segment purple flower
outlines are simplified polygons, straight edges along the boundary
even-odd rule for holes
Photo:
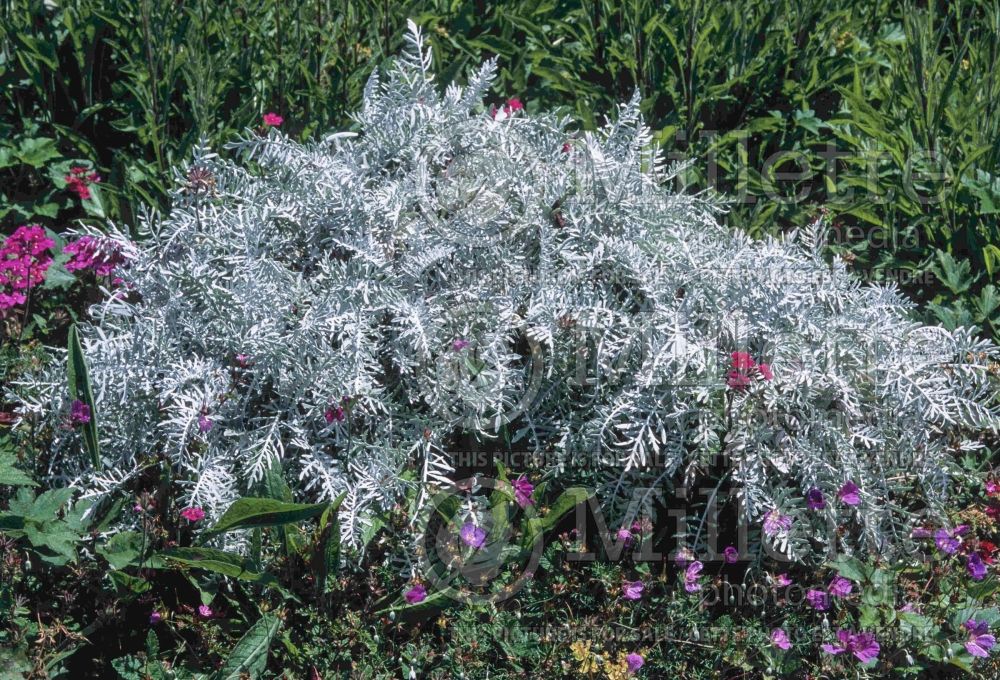
[[[826,508],[825,500],[821,490],[815,487],[811,487],[806,494],[807,506],[810,510],[820,510]]]
[[[111,239],[88,236],[83,236],[63,248],[63,253],[73,256],[65,265],[66,271],[91,270],[98,276],[103,277],[108,276],[118,267],[126,264],[126,257],[122,254],[120,245]]]
[[[836,634],[841,645],[822,644],[821,648],[829,654],[836,655],[845,652],[851,653],[863,664],[878,658],[880,647],[873,633],[867,632],[854,633],[845,629],[840,629]]]
[[[632,539],[632,533],[626,528],[622,527],[617,531],[616,535],[616,539],[621,542],[625,545],[629,545]]]
[[[820,611],[825,611],[829,609],[830,603],[829,596],[825,591],[813,589],[809,589],[806,594],[806,598],[815,610]]]
[[[207,433],[213,428],[214,424],[212,420],[208,418],[205,414],[201,414],[198,419],[198,428],[201,433]]]
[[[828,591],[830,595],[840,598],[847,597],[852,591],[853,586],[851,581],[841,576],[837,576],[833,578],[828,587]]]
[[[770,639],[773,645],[783,650],[788,650],[791,646],[790,640],[786,632],[780,628],[776,628],[771,631]]]
[[[773,509],[764,515],[763,524],[763,530],[766,535],[773,536],[783,531],[787,531],[791,527],[792,519],[790,516],[782,515],[777,509]]]
[[[626,662],[629,673],[636,673],[644,664],[644,659],[639,653],[631,653],[626,656]]]
[[[533,504],[532,495],[534,487],[526,477],[522,475],[512,483],[515,493],[515,500],[522,509]]]
[[[162,620],[162,616],[159,612],[154,610],[150,613],[149,620],[150,625],[154,625],[158,623]]]
[[[207,605],[200,605],[198,608],[198,614],[203,618],[207,619],[212,617],[214,613],[212,609]]]
[[[691,593],[699,591],[702,587],[699,581],[699,575],[703,568],[703,564],[699,561],[694,561],[686,569],[684,577],[686,591]]]
[[[679,568],[684,568],[696,558],[690,548],[685,547],[679,549],[675,557],[675,562]]]
[[[859,505],[861,501],[859,493],[860,491],[859,487],[852,481],[848,480],[841,488],[838,493],[838,497],[844,505],[855,506]]]
[[[724,559],[727,564],[733,564],[737,562],[739,558],[739,553],[737,549],[733,546],[727,546],[723,552]]]
[[[91,419],[90,409],[88,405],[77,399],[72,402],[70,419],[72,424],[77,425],[81,425],[89,423]]]
[[[938,549],[947,554],[955,554],[962,542],[960,537],[966,533],[968,529],[968,525],[960,525],[952,529],[941,528],[937,530],[934,535],[936,545]]]
[[[967,558],[967,568],[972,578],[978,581],[983,579],[986,575],[987,571],[987,567],[978,553],[971,553]]]
[[[462,527],[460,531],[460,538],[465,544],[476,549],[481,548],[485,543],[487,532],[482,528],[477,526],[471,522],[466,522]]]
[[[978,621],[971,619],[965,622],[964,627],[969,631],[969,638],[964,644],[967,651],[972,655],[976,657],[985,658],[989,656],[989,652],[996,645],[996,638],[991,634],[989,634],[989,625],[987,621]]]
[[[924,527],[917,527],[912,530],[910,536],[913,539],[924,539],[931,538],[933,534],[930,530]]]
[[[452,349],[457,352],[467,348],[471,343],[467,340],[459,338],[454,340],[452,344]]]
[[[416,604],[426,599],[427,593],[426,589],[422,584],[417,584],[408,589],[404,594],[404,598],[408,604]]]
[[[247,368],[251,361],[251,356],[245,353],[235,354],[235,364],[241,368]]]
[[[324,416],[327,424],[332,424],[335,422],[342,422],[346,416],[345,412],[342,406],[337,406],[335,407],[331,406],[325,411]]]
[[[639,580],[635,581],[624,581],[622,588],[623,596],[625,599],[634,601],[640,599],[644,591],[644,584]]]
[[[775,579],[775,584],[779,587],[786,587],[792,585],[792,580],[788,577],[787,573],[780,573]]]

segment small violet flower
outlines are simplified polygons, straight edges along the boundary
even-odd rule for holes
[[[987,573],[987,568],[982,559],[978,553],[972,553],[968,555],[966,565],[972,579],[978,581],[983,579]]]
[[[833,578],[828,587],[829,594],[835,597],[842,598],[849,596],[852,593],[853,585],[851,581],[841,576],[837,576]]]
[[[978,621],[970,619],[963,624],[969,633],[969,638],[964,644],[967,651],[975,657],[984,658],[988,657],[991,649],[995,646],[996,642],[995,636],[989,633],[989,623],[986,621]]]
[[[792,519],[790,516],[782,515],[777,509],[773,509],[764,515],[763,524],[763,530],[766,535],[771,536],[775,536],[781,532],[786,531],[791,527]]]
[[[525,508],[533,503],[532,495],[534,487],[526,477],[522,475],[512,483],[515,494],[515,500],[521,508]]]
[[[739,557],[739,553],[737,549],[733,546],[728,546],[723,550],[723,555],[725,563],[730,564],[734,564],[738,561]]]
[[[806,599],[816,611],[825,611],[829,609],[830,601],[828,594],[821,590],[811,589],[806,592]]]
[[[89,423],[91,419],[90,407],[78,399],[72,402],[70,420],[73,425],[81,425]]]
[[[198,608],[198,614],[203,618],[207,619],[212,617],[214,613],[212,609],[207,605],[200,605]]]
[[[632,539],[632,534],[627,528],[621,527],[616,533],[616,540],[621,542],[626,546],[630,544]]]
[[[792,584],[792,580],[788,577],[787,573],[780,573],[775,578],[775,585],[779,587],[787,587]]]
[[[820,510],[826,508],[825,500],[822,491],[815,487],[811,487],[806,494],[807,507],[811,510]]]
[[[426,599],[427,595],[426,589],[422,584],[417,584],[408,589],[404,594],[404,598],[408,604],[416,604],[421,602]]]
[[[214,422],[204,414],[200,414],[198,420],[198,424],[199,432],[203,433],[207,433],[214,427]]]
[[[460,530],[460,538],[465,544],[476,549],[482,548],[485,543],[487,532],[482,528],[477,526],[471,522],[466,522]]]
[[[631,675],[635,673],[644,665],[645,661],[641,655],[637,653],[631,653],[626,656],[626,662],[628,671]]]
[[[844,505],[855,506],[859,505],[861,501],[859,493],[860,491],[859,487],[852,481],[848,480],[841,488],[838,493],[838,497]]]
[[[452,349],[457,352],[463,350],[468,347],[471,343],[465,339],[460,338],[456,339],[452,342]]]
[[[936,545],[939,550],[949,555],[957,552],[962,542],[961,536],[965,534],[968,530],[968,525],[960,525],[952,529],[941,528],[937,530],[934,535]]]
[[[776,628],[771,631],[770,637],[772,645],[783,650],[788,650],[791,646],[790,640],[786,631],[780,628]]]
[[[828,654],[835,655],[845,652],[851,653],[863,664],[878,658],[880,647],[873,633],[865,632],[853,633],[847,629],[842,629],[837,632],[839,645],[824,644],[820,647]]]
[[[154,625],[158,623],[162,620],[162,616],[159,612],[154,610],[150,613],[149,620],[149,625]]]
[[[684,577],[686,591],[692,593],[701,590],[701,584],[699,581],[699,575],[703,568],[703,564],[699,561],[694,561],[686,569]]]
[[[642,597],[644,590],[644,584],[639,580],[635,581],[624,581],[622,588],[622,592],[625,599],[633,601],[638,600]]]

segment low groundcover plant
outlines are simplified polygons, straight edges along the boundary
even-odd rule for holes
[[[907,537],[912,510],[940,511],[957,453],[978,449],[978,434],[998,424],[990,382],[997,349],[966,328],[952,332],[912,322],[908,303],[892,288],[854,280],[841,261],[825,261],[822,220],[780,239],[757,241],[719,226],[717,199],[671,191],[672,172],[654,150],[634,99],[598,132],[573,132],[570,120],[515,100],[491,108],[482,102],[497,67],[489,61],[462,87],[451,85],[442,94],[432,77],[430,55],[414,28],[410,48],[383,76],[371,76],[354,130],[302,145],[287,137],[273,120],[230,145],[232,160],[202,148],[178,171],[169,214],[147,214],[135,243],[112,226],[103,238],[113,240],[119,284],[80,330],[93,388],[101,451],[97,461],[83,447],[81,428],[68,425],[75,407],[59,362],[9,388],[21,402],[21,417],[55,433],[48,473],[95,497],[125,489],[152,459],[169,461],[183,507],[200,507],[212,520],[279,465],[303,499],[344,499],[340,511],[343,540],[356,546],[373,516],[411,495],[414,512],[454,476],[452,453],[470,440],[495,440],[545,455],[542,476],[552,485],[584,479],[602,503],[622,514],[636,489],[655,488],[725,453],[747,519],[785,553],[800,555],[835,541],[878,549]],[[582,460],[596,450],[616,461],[611,467],[586,468]]]

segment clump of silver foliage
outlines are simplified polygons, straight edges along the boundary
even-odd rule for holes
[[[747,519],[757,523],[772,508],[794,519],[772,539],[791,554],[835,539],[837,526],[855,527],[845,539],[871,546],[889,545],[909,531],[907,507],[941,507],[958,451],[975,449],[977,434],[998,424],[988,374],[997,350],[967,329],[953,332],[912,322],[907,303],[893,288],[860,283],[839,260],[826,261],[821,222],[781,239],[754,240],[720,226],[712,199],[671,192],[671,171],[654,151],[635,99],[598,133],[573,133],[568,119],[482,104],[496,67],[488,62],[462,87],[451,85],[441,94],[430,73],[430,55],[414,28],[410,48],[382,78],[372,75],[353,132],[302,145],[276,130],[251,134],[231,145],[233,161],[202,148],[179,170],[169,215],[147,215],[122,275],[125,291],[93,309],[94,323],[81,328],[97,401],[103,461],[95,470],[74,430],[57,426],[50,471],[94,497],[119,490],[154,455],[170,461],[186,502],[216,517],[278,464],[301,499],[330,499],[346,493],[341,516],[344,539],[356,543],[374,516],[408,496],[418,505],[453,476],[454,449],[473,438],[536,454],[549,485],[583,481],[598,488],[598,500],[620,516],[638,491],[693,477],[718,454],[726,455]],[[15,386],[26,420],[61,422],[70,408],[61,366]],[[736,350],[772,366],[773,378],[726,384]],[[862,503],[854,509],[836,502],[836,492],[849,479],[861,489]],[[827,499],[823,510],[805,510],[804,495],[815,486]]]

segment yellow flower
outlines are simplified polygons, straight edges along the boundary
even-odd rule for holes
[[[591,651],[591,640],[585,641],[576,641],[570,645],[570,649],[575,660],[579,662],[578,672],[582,673],[594,673],[598,668],[598,659]]]

